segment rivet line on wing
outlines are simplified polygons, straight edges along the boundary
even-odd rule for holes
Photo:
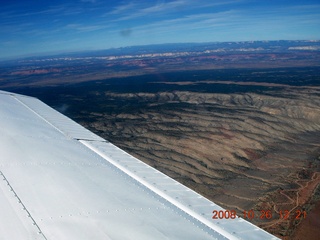
[[[18,202],[22,207],[22,210],[26,212],[28,217],[31,219],[32,223],[38,230],[38,234],[42,235],[44,239],[48,240],[47,239],[46,237],[30,213],[27,209],[25,205],[24,205],[19,197],[11,185],[8,180],[5,176],[2,171],[0,171],[0,175],[1,175],[3,179],[7,184],[10,189],[10,190],[14,195],[15,198],[17,198]]]

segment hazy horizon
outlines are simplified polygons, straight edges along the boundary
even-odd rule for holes
[[[259,1],[243,0],[215,1],[203,0],[195,2],[190,0],[154,1],[135,1],[107,2],[100,0],[59,0],[54,2],[48,1],[35,1],[31,3],[20,0],[15,0],[3,3],[0,12],[0,41],[1,59],[10,59],[25,56],[36,56],[54,53],[89,51],[132,46],[172,43],[228,42],[268,40],[296,40],[305,39],[316,40],[320,39],[320,3],[315,0],[297,0]]]
[[[193,44],[195,45],[200,44],[198,45],[205,44],[215,44],[232,43],[243,42],[241,43],[250,42],[275,42],[279,41],[298,42],[320,42],[320,39],[302,39],[292,40],[280,39],[278,40],[270,40],[238,41],[227,41],[205,42],[174,42],[168,43],[150,44],[132,45],[120,47],[115,47],[100,49],[94,49],[72,50],[65,50],[46,52],[37,53],[33,53],[22,55],[17,55],[9,57],[4,57],[0,56],[0,61],[12,61],[27,58],[33,58],[50,56],[57,56],[67,54],[65,55],[72,54],[78,54],[90,52],[95,52],[113,50],[129,48],[138,47],[157,46],[174,45]]]

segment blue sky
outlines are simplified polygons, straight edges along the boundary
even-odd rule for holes
[[[127,46],[166,43],[193,42],[240,41],[263,40],[291,40],[304,39],[320,40],[320,0],[176,0],[142,1],[64,0],[47,1],[43,0],[9,0],[1,3],[0,14],[0,58],[10,58],[18,56],[36,55],[50,53],[113,48]]]

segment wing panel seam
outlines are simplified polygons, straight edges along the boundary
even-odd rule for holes
[[[239,239],[235,236],[231,234],[220,227],[215,225],[191,209],[179,202],[175,199],[171,197],[142,178],[138,176],[134,173],[122,166],[118,163],[110,158],[90,144],[85,141],[79,140],[79,142],[100,156],[126,174],[134,179],[138,182],[143,185],[147,188],[172,204],[179,209],[186,213],[206,226],[231,240]]]
[[[35,114],[40,118],[42,119],[51,126],[65,136],[67,136],[64,132],[57,127],[42,116],[26,104],[17,98],[15,96],[14,99],[20,103]]]
[[[3,179],[7,184],[14,195],[18,200],[19,204],[21,205],[23,210],[26,211],[27,215],[31,220],[33,224],[38,230],[38,234],[42,235],[44,239],[48,240],[44,234],[37,223],[36,222],[34,218],[33,218],[31,214],[23,203],[22,201],[16,192],[13,188],[8,180],[5,176],[2,171],[0,171],[0,175],[4,178]]]

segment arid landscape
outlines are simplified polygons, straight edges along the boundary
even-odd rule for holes
[[[266,62],[260,62],[243,67],[239,67],[247,57],[243,55],[223,60],[232,63],[227,70],[220,67],[210,68],[207,61],[198,70],[185,66],[186,70],[182,71],[183,66],[175,67],[170,63],[161,62],[160,67],[151,71],[137,63],[136,68],[121,69],[119,75],[103,79],[104,74],[100,75],[91,72],[87,74],[79,72],[74,82],[70,82],[71,76],[69,72],[59,71],[44,72],[40,70],[33,72],[26,66],[19,70],[16,66],[10,71],[3,71],[2,79],[10,79],[19,76],[16,81],[2,80],[2,89],[35,96],[39,98],[84,126],[138,158],[198,192],[228,210],[236,210],[238,215],[250,221],[282,239],[311,239],[319,235],[320,223],[317,217],[320,213],[320,68],[315,64],[319,59],[319,52],[314,53],[310,61],[298,60],[304,54],[300,53],[296,57],[290,54],[294,67],[288,67],[290,60],[286,61],[278,56],[281,67],[277,67],[277,58],[271,59],[270,54],[262,58]],[[247,213],[252,210],[255,217]],[[165,73],[166,65],[170,71]],[[256,59],[258,55],[250,55]],[[124,61],[120,63],[128,67]]]
[[[291,236],[295,225],[302,220],[302,216],[295,219],[295,212],[305,210],[309,214],[318,197],[315,193],[320,182],[320,120],[320,107],[319,88],[286,88],[281,91],[282,97],[255,93],[233,94],[198,93],[181,91],[152,94],[148,93],[126,94],[104,93],[106,99],[114,99],[145,103],[145,107],[113,114],[82,111],[79,121],[84,125],[145,162],[158,169],[230,210],[236,209],[239,215],[243,217],[243,212],[254,208],[256,216],[260,216],[260,212],[270,210],[273,215],[272,219],[251,219],[257,224],[270,232],[279,236]],[[279,211],[290,211],[290,219],[280,219]],[[84,116],[92,116],[90,121],[83,121]]]

